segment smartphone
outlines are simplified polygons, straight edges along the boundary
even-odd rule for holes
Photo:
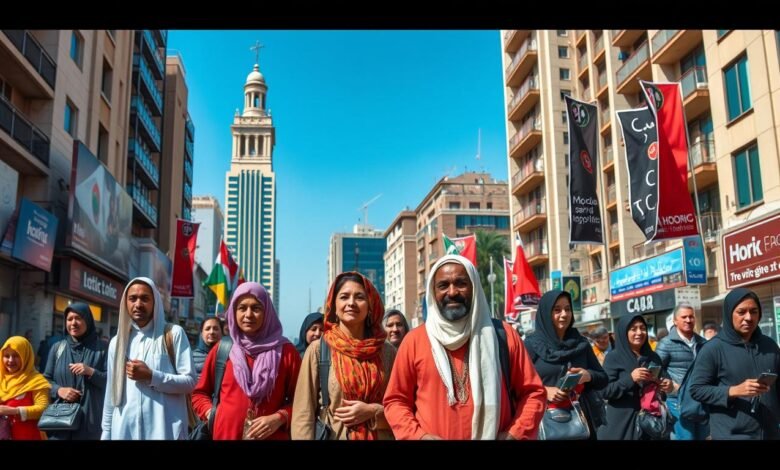
[[[649,372],[652,374],[655,379],[658,379],[660,375],[661,371],[661,366],[659,365],[653,365],[648,367]]]
[[[573,389],[579,382],[582,376],[582,373],[570,373],[561,378],[558,384],[558,388],[564,391],[569,391]]]
[[[761,373],[758,379],[758,382],[769,387],[770,387],[774,384],[777,379],[778,375],[775,373],[767,372],[763,372],[765,373]]]

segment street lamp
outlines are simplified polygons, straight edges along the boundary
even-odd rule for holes
[[[491,317],[496,319],[495,312],[494,286],[496,280],[496,276],[493,272],[493,258],[491,254],[490,259],[490,271],[487,277],[489,284],[490,282],[491,296]]]

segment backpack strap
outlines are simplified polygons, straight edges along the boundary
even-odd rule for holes
[[[170,323],[166,323],[164,330],[164,338],[165,344],[171,365],[173,366],[174,371],[176,371],[176,363],[175,352],[173,346],[172,329],[173,325]]]
[[[64,340],[59,341],[57,345],[56,355],[55,356],[55,365],[57,362],[60,358],[66,346],[66,339],[62,339]]]
[[[320,338],[320,355],[318,365],[320,391],[322,399],[322,406],[325,410],[329,405],[329,401],[328,380],[331,361],[331,355],[330,348],[324,338]]]
[[[508,342],[506,332],[503,326],[503,321],[496,319],[491,319],[494,328],[497,336],[500,362],[504,385],[509,399],[511,415],[514,416],[515,411],[514,406],[514,401],[511,389],[511,380],[509,358]]]
[[[217,405],[219,404],[219,396],[229,354],[233,344],[232,340],[229,336],[225,336],[219,341],[216,360],[214,389],[212,395],[212,409],[214,410],[208,418],[208,428],[213,431],[213,422],[215,418]]]

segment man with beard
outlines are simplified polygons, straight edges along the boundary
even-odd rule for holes
[[[468,259],[456,255],[447,255],[437,261],[426,283],[427,320],[424,325],[411,331],[401,343],[384,398],[385,415],[397,439],[535,439],[545,405],[546,396],[544,387],[517,333],[506,323],[502,324],[506,338],[509,363],[509,394],[502,376],[497,333],[491,322],[490,310],[475,268]]]
[[[170,359],[165,339],[166,325],[161,296],[152,280],[140,276],[129,283],[121,299],[117,334],[110,342],[107,363],[107,379],[102,424],[101,440],[169,440],[186,439],[188,434],[188,420],[187,395],[192,392],[196,384],[189,341],[183,329],[177,325],[171,326],[172,348],[176,357]]]

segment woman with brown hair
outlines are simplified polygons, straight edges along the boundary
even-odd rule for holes
[[[387,336],[382,325],[384,310],[381,299],[376,289],[368,279],[355,271],[339,274],[331,287],[325,304],[324,331],[323,337],[312,342],[306,351],[298,379],[293,405],[291,433],[293,439],[310,440],[315,438],[315,423],[318,418],[332,429],[329,439],[356,440],[392,439],[392,434],[384,417],[382,402],[396,352],[395,348],[384,340]],[[329,362],[327,384],[328,406],[323,410],[323,400],[320,388],[320,357],[323,349],[329,350],[329,357],[324,357],[323,363]]]

